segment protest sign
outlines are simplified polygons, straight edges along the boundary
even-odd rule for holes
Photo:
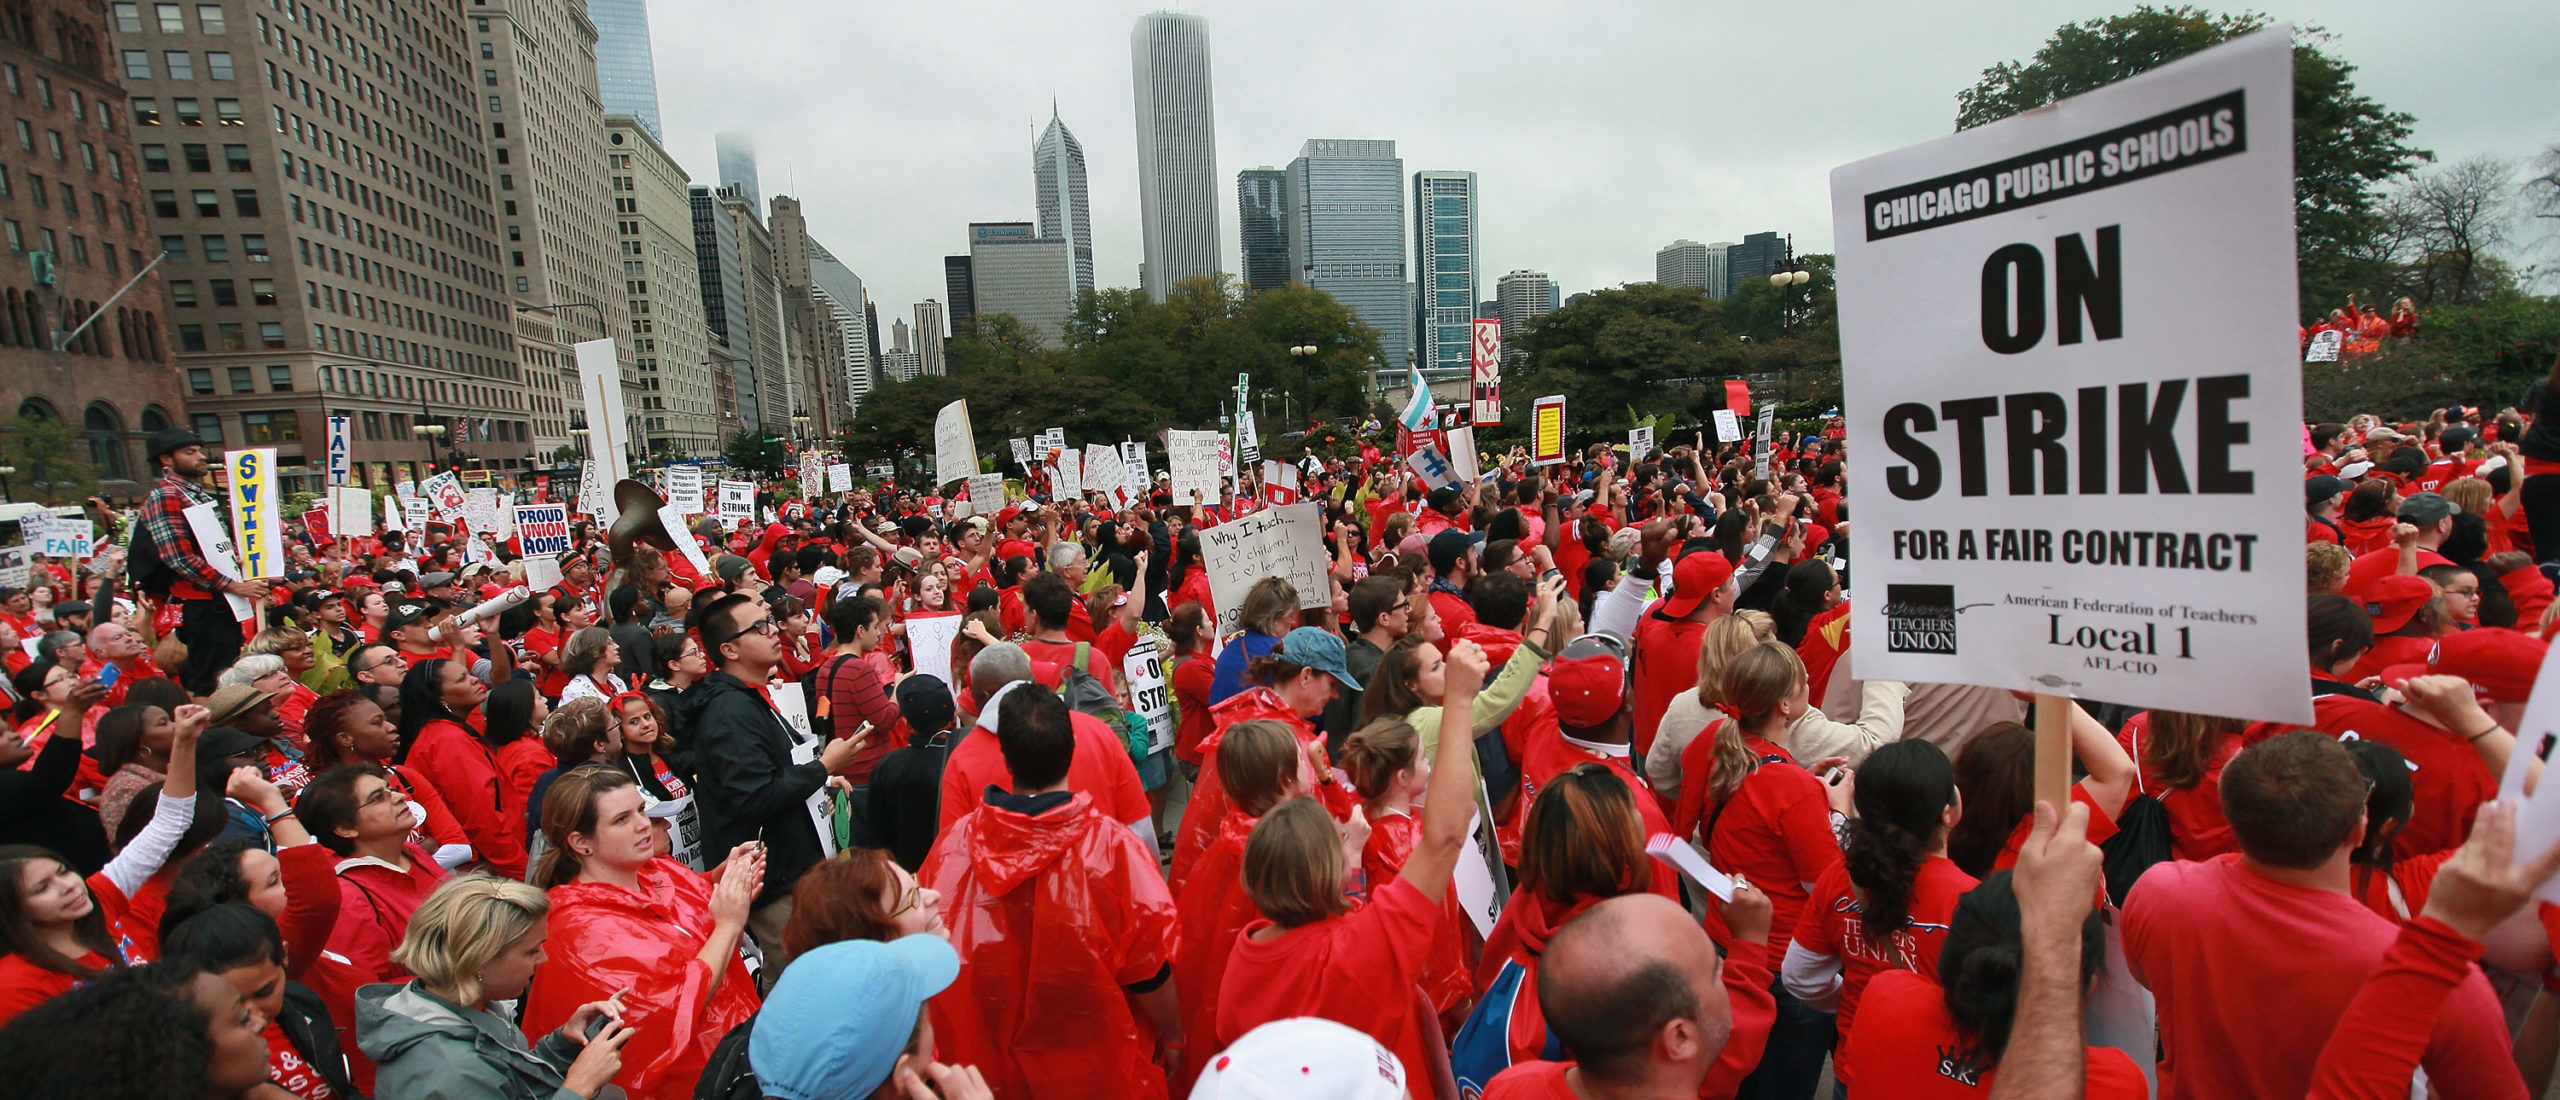
[[[1004,507],[1004,474],[997,472],[974,475],[967,479],[968,498],[972,508],[977,514],[992,515]]]
[[[382,499],[383,511],[382,527],[386,533],[405,532],[410,527],[407,521],[408,503],[395,496]]]
[[[522,555],[528,558],[555,555],[571,549],[568,515],[565,505],[555,504],[514,505],[513,517]]]
[[[799,474],[800,489],[802,501],[816,502],[826,491],[826,467],[821,456],[812,451],[801,455]]]
[[[1066,434],[1063,427],[1053,427],[1043,432],[1033,448],[1035,455],[1045,455],[1052,451],[1063,449],[1066,445]]]
[[[2328,329],[2313,335],[2304,357],[2304,362],[2338,362],[2345,333],[2335,329]]]
[[[827,468],[828,488],[830,492],[840,493],[849,491],[854,487],[852,468],[849,463],[832,463]]]
[[[28,519],[43,521],[33,525],[22,523],[22,534],[48,558],[56,560],[83,560],[94,554],[94,532],[92,524],[84,519],[72,519],[38,513]]]
[[[216,573],[229,581],[247,580],[238,562],[230,533],[223,528],[215,503],[209,501],[189,506],[183,513],[204,560]],[[248,598],[226,591],[223,595],[237,622],[249,622],[257,615],[256,605]],[[275,555],[281,575],[281,553]]]
[[[620,371],[613,340],[609,337],[576,343],[572,346],[581,390],[582,403],[590,433],[587,439],[588,453],[598,461],[598,486],[609,495],[612,485],[630,476],[626,454],[630,439],[630,425],[625,416]]]
[[[1755,478],[1766,480],[1770,475],[1770,460],[1774,424],[1775,404],[1768,404],[1761,407],[1755,432],[1754,459]]]
[[[1096,443],[1085,446],[1083,457],[1084,469],[1081,483],[1087,491],[1106,493],[1114,507],[1127,507],[1131,498],[1119,447],[1108,443]]]
[[[1479,458],[1472,425],[1464,425],[1450,429],[1445,433],[1447,453],[1461,483],[1473,483],[1480,477]]]
[[[1216,454],[1218,474],[1222,481],[1234,479],[1238,473],[1235,451],[1232,438],[1221,434],[1216,445]]]
[[[1167,448],[1171,490],[1176,506],[1190,504],[1194,492],[1199,493],[1202,500],[1214,503],[1219,497],[1218,450],[1221,434],[1214,431],[1173,430],[1167,433]]]
[[[1148,478],[1146,465],[1145,444],[1135,441],[1125,441],[1120,445],[1122,457],[1124,479],[1131,502],[1142,500],[1148,495]]]
[[[1478,319],[1473,322],[1472,341],[1470,424],[1501,424],[1500,379],[1500,363],[1502,351],[1502,323],[1495,319]]]
[[[403,522],[398,529],[423,531],[430,520],[430,505],[421,497],[400,502]]]
[[[1327,607],[1332,597],[1329,579],[1331,557],[1326,548],[1321,507],[1313,501],[1261,510],[1199,532],[1202,560],[1210,578],[1213,600],[1219,610],[1217,633],[1223,636],[1237,628],[1238,614],[1247,591],[1263,576],[1287,578],[1298,591],[1301,609]]]
[[[331,488],[329,495],[332,535],[348,537],[366,536],[373,533],[373,500],[371,491],[360,486],[339,485]]]
[[[1534,466],[1558,465],[1566,462],[1565,425],[1565,398],[1561,394],[1538,398],[1534,403],[1531,426],[1531,461]]]
[[[958,612],[912,611],[905,620],[914,672],[936,677],[949,686],[956,686],[955,675],[951,667],[953,647],[965,621]]]
[[[463,518],[473,532],[497,532],[500,525],[500,509],[495,489],[474,488],[468,491],[463,512]]]
[[[1650,425],[1630,429],[1628,440],[1630,462],[1640,462],[1653,452],[1654,436],[1654,428]]]
[[[1247,466],[1260,462],[1260,451],[1255,417],[1251,411],[1243,411],[1237,420],[1235,452],[1239,463]]]
[[[2300,652],[2304,608],[2296,309],[2292,32],[2278,25],[2070,100],[1834,170],[1832,181],[1848,438],[1864,546],[1851,617],[1858,679],[1971,684],[2037,692],[2058,716],[2064,695],[2238,718],[2307,723],[2313,718]]]
[[[978,461],[966,398],[945,405],[936,415],[934,430],[936,485],[945,485],[978,473]]]
[[[733,532],[755,521],[755,482],[724,480],[718,482],[718,517]]]
[[[1151,735],[1151,753],[1165,751],[1173,742],[1176,725],[1163,666],[1155,634],[1140,634],[1124,657],[1123,674],[1127,683],[1131,712],[1143,716],[1148,723]]]
[[[1032,466],[1032,458],[1031,443],[1029,439],[1018,437],[1009,441],[1014,460],[1019,468],[1027,470]]]
[[[0,548],[0,587],[23,588],[28,586],[31,570],[28,548],[24,546]],[[37,657],[34,647],[42,639],[40,635],[34,638],[22,638],[21,643],[30,658]]]
[[[432,507],[436,516],[449,518],[460,514],[467,502],[467,495],[457,476],[452,471],[440,471],[429,477],[421,486],[421,495]]]
[[[1421,477],[1429,488],[1434,490],[1456,484],[1459,480],[1457,471],[1447,455],[1436,446],[1424,446],[1407,456],[1406,463],[1417,476]]]
[[[699,539],[687,529],[685,517],[677,512],[673,503],[663,503],[657,511],[661,523],[671,535],[676,547],[693,567],[698,577],[710,577],[714,575],[712,566],[702,548]]]
[[[676,506],[680,514],[693,515],[702,513],[703,487],[703,470],[697,463],[671,464],[664,469],[667,502]]]
[[[341,415],[327,418],[327,484],[331,486],[344,485],[349,480],[351,472],[351,417]]]
[[[282,578],[285,573],[281,480],[275,468],[277,448],[246,448],[229,451],[222,459],[228,471],[228,487],[235,548],[242,579]]]
[[[1719,408],[1712,411],[1717,439],[1719,443],[1729,443],[1739,441],[1742,437],[1742,432],[1737,414],[1729,408]]]
[[[1262,464],[1261,476],[1264,498],[1269,504],[1280,505],[1295,503],[1299,495],[1300,480],[1298,467],[1275,459],[1265,459]]]
[[[1082,454],[1074,451],[1061,451],[1056,462],[1049,467],[1053,500],[1068,500],[1081,496],[1084,486],[1082,475]]]

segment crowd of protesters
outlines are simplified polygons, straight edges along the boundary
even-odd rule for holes
[[[1434,487],[1380,448],[1307,464],[1285,492],[1249,468],[1212,498],[1151,488],[1051,499],[1038,479],[992,515],[933,489],[884,485],[805,501],[767,485],[763,524],[716,521],[621,545],[582,521],[567,552],[528,561],[520,542],[440,517],[420,529],[335,538],[296,526],[281,579],[232,580],[184,516],[211,501],[205,443],[180,430],[149,441],[160,480],[134,514],[92,505],[104,550],[92,561],[41,561],[0,599],[12,717],[0,749],[0,1078],[30,1095],[114,1098],[521,1098],[1432,1097],[2219,1097],[2542,1096],[2560,1052],[2560,908],[2526,908],[2560,853],[2516,853],[2516,807],[2494,801],[2560,609],[2536,547],[2560,547],[2560,371],[2516,407],[2305,427],[2308,728],[2086,702],[2066,709],[2077,780],[2063,806],[2036,801],[2030,706],[2004,690],[1856,680],[1848,618],[1850,510],[1840,424],[1638,455],[1604,444],[1552,464],[1486,454],[1480,480]],[[1291,499],[1317,506],[1324,578],[1212,578],[1203,533]],[[1719,891],[1674,871],[1681,844],[1732,881]]]

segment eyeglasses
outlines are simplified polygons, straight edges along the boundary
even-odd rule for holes
[[[889,919],[893,920],[907,913],[915,910],[920,906],[922,889],[920,883],[911,883],[899,908],[888,914]]]

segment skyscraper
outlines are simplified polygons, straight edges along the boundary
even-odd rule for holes
[[[1053,119],[1034,146],[1035,189],[1040,236],[1068,241],[1072,246],[1073,290],[1078,293],[1095,289],[1095,270],[1084,155],[1079,143],[1063,124],[1053,104]]]
[[[914,350],[911,338],[910,327],[905,319],[893,319],[890,346],[893,351],[906,352]]]
[[[1422,370],[1436,378],[1459,377],[1470,371],[1472,360],[1472,327],[1480,285],[1478,266],[1478,181],[1475,172],[1421,171],[1412,176],[1414,229],[1415,337]]]
[[[976,313],[970,255],[945,256],[944,263],[947,296],[950,300],[950,334],[956,337],[964,334],[974,323]]]
[[[1415,352],[1413,333],[1414,312],[1407,272],[1403,165],[1391,140],[1309,139],[1286,171],[1290,271],[1296,280],[1328,292],[1381,334],[1386,373],[1399,378]]]
[[[663,142],[646,0],[587,0],[587,13],[598,34],[595,49],[602,102],[607,113],[633,116],[652,138]]]
[[[1516,269],[1499,279],[1497,292],[1498,314],[1502,324],[1502,359],[1506,364],[1525,359],[1527,353],[1522,343],[1530,321],[1555,309],[1555,287],[1545,272]]]
[[[946,372],[944,357],[946,336],[943,305],[935,300],[929,299],[915,306],[917,346],[920,374],[941,375]]]
[[[1067,241],[1038,234],[1032,222],[974,223],[969,226],[973,301],[981,323],[994,315],[1010,315],[1031,330],[1043,347],[1063,347],[1066,322],[1071,312],[1073,296]]]
[[[1151,297],[1160,302],[1183,280],[1216,274],[1220,267],[1214,120],[1209,49],[1205,19],[1190,13],[1158,12],[1140,17],[1132,33],[1133,69],[1143,245],[1142,283]]]
[[[1247,290],[1259,292],[1284,285],[1293,280],[1288,257],[1287,205],[1284,194],[1286,173],[1276,167],[1264,166],[1239,172],[1237,183],[1240,237],[1242,253],[1241,273]]]
[[[636,372],[642,390],[639,407],[649,439],[666,450],[681,455],[717,455],[722,443],[705,320],[686,173],[634,115],[614,114],[607,117],[608,156],[615,195],[629,202],[616,219],[621,257],[620,267],[632,328]]]
[[[739,132],[723,132],[715,135],[715,150],[720,188],[736,188],[759,219],[765,215],[758,179],[754,142],[752,135]]]
[[[1746,234],[1742,241],[1729,247],[1726,269],[1728,282],[1727,296],[1750,279],[1764,280],[1772,274],[1784,269],[1791,259],[1791,242],[1776,232]]]
[[[1705,287],[1708,258],[1710,247],[1688,239],[1680,239],[1657,250],[1655,261],[1655,282],[1664,286],[1681,287]]]

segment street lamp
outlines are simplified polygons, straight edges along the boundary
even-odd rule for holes
[[[1308,365],[1311,358],[1320,353],[1321,349],[1312,344],[1292,345],[1288,350],[1297,368],[1301,390],[1307,389],[1308,383],[1307,379]],[[1289,415],[1285,400],[1288,395],[1284,394],[1284,416]]]
[[[421,477],[433,474],[435,465],[435,451],[439,441],[450,432],[445,424],[437,422],[427,422],[423,421],[412,425],[411,432],[419,438],[424,446],[427,458]]]

